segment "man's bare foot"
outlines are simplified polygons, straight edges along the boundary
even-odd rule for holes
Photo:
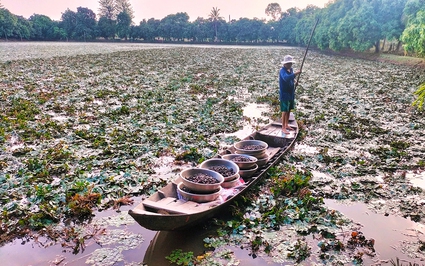
[[[288,130],[284,129],[282,129],[282,131],[284,134],[288,134],[290,132]]]

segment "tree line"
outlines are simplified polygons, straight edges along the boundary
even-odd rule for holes
[[[134,13],[128,0],[99,0],[99,17],[90,9],[79,6],[75,12],[68,9],[63,12],[60,21],[55,21],[44,15],[35,14],[27,19],[13,14],[0,4],[0,39],[35,40],[39,41],[62,40],[91,41],[98,39],[113,40],[117,39],[152,42],[163,41],[167,42],[226,43],[284,43],[290,45],[307,45],[314,22],[319,21],[311,44],[321,49],[330,49],[336,51],[347,49],[362,51],[373,49],[378,52],[389,43],[387,50],[396,52],[403,48],[406,53],[425,58],[425,0],[336,0],[329,2],[323,9],[309,4],[305,9],[292,8],[282,11],[278,3],[270,3],[265,9],[265,14],[272,18],[268,20],[243,18],[228,20],[220,16],[220,9],[214,6],[207,18],[199,17],[191,22],[187,13],[183,12],[169,15],[161,19],[145,19],[137,25],[133,23]]]

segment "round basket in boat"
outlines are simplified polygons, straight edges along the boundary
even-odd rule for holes
[[[234,143],[234,147],[237,153],[240,154],[245,154],[253,156],[258,158],[257,156],[264,153],[268,147],[268,145],[266,142],[258,140],[243,140],[236,143]]]
[[[227,159],[214,158],[205,161],[201,163],[200,168],[208,169],[217,172],[223,176],[225,181],[229,180],[233,180],[239,172],[239,168],[237,164]]]
[[[194,192],[206,193],[213,192],[221,188],[221,185],[224,181],[224,177],[219,173],[208,169],[200,168],[189,168],[180,172],[180,177],[181,175],[182,182],[186,188]]]
[[[267,163],[269,159],[268,155],[266,153],[266,156],[262,158],[259,158],[257,161],[258,168],[259,167],[261,167]]]
[[[233,162],[238,166],[240,170],[253,168],[252,167],[257,164],[256,163],[258,159],[256,157],[245,154],[227,154],[222,156],[223,159],[229,160]]]
[[[209,193],[198,193],[186,188],[183,182],[180,182],[177,186],[178,192],[183,199],[201,203],[209,202],[217,199],[219,196],[222,190],[221,185],[215,192]]]
[[[231,188],[236,186],[240,184],[241,184],[239,178],[240,180],[240,176],[238,173],[235,178],[231,180],[225,181],[223,182],[221,186],[224,188]]]
[[[256,164],[255,163],[254,167],[253,167],[249,169],[240,170],[239,173],[242,178],[247,178],[251,177],[258,169],[260,167]]]

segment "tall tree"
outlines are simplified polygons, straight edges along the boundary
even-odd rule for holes
[[[333,2],[325,8],[319,12],[320,22],[316,29],[315,40],[317,44],[320,49],[325,49],[329,48],[333,50],[341,50],[343,47],[342,41],[339,37],[339,23],[353,7],[353,0],[341,0]]]
[[[106,39],[113,38],[115,37],[116,29],[116,23],[117,11],[115,3],[115,0],[99,0],[99,7],[100,5],[98,16],[99,16],[98,27],[98,34]]]
[[[209,30],[208,26],[210,22],[207,20],[201,17],[199,17],[192,23],[193,27],[193,37],[198,41],[203,42],[207,40],[209,35]],[[212,35],[215,33],[213,32],[211,35]]]
[[[402,34],[401,40],[403,41],[405,51],[412,54],[416,54],[422,57],[425,57],[425,0],[408,0],[403,11],[405,19],[406,26]]]
[[[106,39],[112,38],[115,36],[116,26],[116,21],[108,18],[104,16],[103,16],[99,18],[98,24],[98,28],[99,36],[100,36]]]
[[[62,22],[57,21],[53,21],[53,39],[59,40],[63,40],[67,39],[67,34],[65,30],[65,29],[62,28],[61,25]]]
[[[419,10],[416,14],[416,16],[410,19],[403,33],[401,38],[405,45],[404,47],[405,51],[416,54],[422,57],[425,57],[425,7],[423,10]]]
[[[8,37],[12,37],[17,25],[18,20],[16,16],[14,15],[8,10],[4,8],[0,8],[0,37],[4,36],[7,41]]]
[[[143,24],[144,26],[142,30],[146,31],[145,32],[145,35],[147,39],[147,40],[151,40],[154,41],[159,35],[159,30],[161,22],[159,19],[150,18],[146,23],[142,23],[141,21],[141,25]]]
[[[131,22],[134,18],[134,12],[129,0],[115,0],[115,5],[117,13],[117,14],[121,14],[119,13],[123,12],[127,14],[128,14],[131,20]]]
[[[399,40],[401,35],[404,28],[403,23],[403,10],[406,4],[407,0],[380,0],[382,1],[377,9],[378,15],[379,23],[382,23],[382,32],[387,39],[390,40],[394,39]]]
[[[316,6],[312,5],[308,5],[305,9],[301,10],[299,14],[300,18],[297,23],[295,28],[296,34],[296,40],[298,44],[304,45],[308,45],[309,39],[310,39],[311,31],[317,19],[318,13],[320,9]]]
[[[26,39],[30,39],[32,26],[30,21],[21,16],[18,16],[17,19],[17,25],[15,29],[17,37],[18,37],[22,40],[21,41],[25,38]]]
[[[124,38],[126,41],[129,36],[130,32],[131,18],[129,14],[125,12],[120,12],[117,17],[117,26],[116,24],[117,29],[117,33],[120,38]]]
[[[282,13],[282,17],[279,24],[279,39],[283,40],[289,44],[296,44],[296,31],[294,30],[300,18],[300,11],[299,9],[294,7],[289,9]]]
[[[53,21],[48,17],[44,15],[37,14],[33,14],[29,19],[29,20],[32,24],[32,37],[36,40],[46,40],[53,39]]]
[[[63,13],[62,13],[60,26],[65,30],[66,34],[66,39],[73,38],[74,32],[75,30],[77,17],[76,12],[72,11],[69,9],[68,9]]]
[[[78,7],[77,9],[76,18],[76,22],[74,34],[73,38],[86,40],[89,39],[94,39],[96,36],[95,32],[96,26],[96,14],[90,9],[83,7]]]
[[[189,21],[189,17],[187,13],[183,12],[180,12],[175,14],[169,15],[162,19],[160,25],[160,30],[161,34],[165,39],[170,40],[182,40],[185,38],[187,25],[189,24],[188,19]]]
[[[216,7],[213,7],[209,15],[209,17],[213,23],[214,24],[215,36],[215,41],[218,41],[218,22],[221,19],[219,11],[221,10]]]
[[[99,17],[104,17],[110,20],[115,20],[117,15],[117,11],[115,3],[115,0],[99,0],[99,14],[98,12]]]
[[[280,19],[282,15],[282,11],[280,5],[277,3],[270,3],[265,10],[265,13],[267,16],[271,16],[274,21],[276,21]]]

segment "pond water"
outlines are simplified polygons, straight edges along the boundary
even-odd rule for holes
[[[127,211],[132,206],[123,206],[120,212],[110,210],[97,213],[94,220],[105,218],[112,221],[116,218],[124,219],[126,223],[116,226],[111,224],[107,226],[107,231],[122,230],[122,236],[106,244],[97,243],[92,239],[86,241],[86,247],[84,251],[75,255],[68,249],[62,247],[60,243],[45,248],[32,240],[24,244],[20,239],[15,241],[0,248],[0,256],[3,265],[14,266],[31,265],[35,266],[52,265],[143,265],[169,265],[166,259],[174,250],[180,249],[184,252],[192,252],[196,255],[203,254],[206,250],[203,244],[204,238],[216,235],[215,228],[195,228],[189,231],[171,232],[156,232],[148,230],[140,226],[128,216]],[[369,238],[375,239],[375,248],[377,256],[372,258],[365,257],[365,266],[374,263],[389,264],[389,260],[398,258],[402,261],[408,262],[425,263],[419,259],[409,256],[409,243],[415,242],[419,238],[424,239],[422,232],[425,232],[425,226],[405,218],[394,216],[386,216],[374,213],[368,209],[366,204],[345,202],[334,200],[325,200],[327,207],[341,212],[348,218],[357,223],[361,232]],[[240,264],[245,266],[264,265],[291,265],[291,261],[286,264],[272,262],[266,257],[259,257],[253,258],[248,250],[228,246],[228,250],[233,251]],[[100,249],[116,255],[111,258],[111,263],[94,263]],[[125,240],[131,236],[136,236],[134,244],[124,246]],[[44,241],[39,238],[40,243]]]
[[[419,187],[423,189],[425,189],[425,172],[416,172],[410,171],[406,173],[406,179],[407,179],[415,186]]]
[[[212,228],[206,229],[202,228],[198,228],[195,234],[192,230],[179,232],[157,232],[148,230],[138,225],[126,212],[133,206],[123,206],[120,213],[110,210],[95,213],[94,222],[109,216],[109,220],[121,219],[125,220],[125,223],[118,223],[118,227],[112,222],[107,225],[107,230],[115,230],[120,229],[127,238],[131,236],[137,236],[132,248],[125,247],[119,242],[123,239],[118,238],[106,245],[97,242],[93,239],[87,240],[85,250],[78,254],[72,254],[72,250],[67,249],[62,247],[60,243],[49,243],[48,247],[43,246],[43,241],[48,241],[42,238],[37,241],[32,241],[16,240],[0,248],[0,257],[5,265],[11,266],[34,265],[32,266],[53,265],[105,265],[105,261],[101,263],[93,263],[94,257],[99,256],[95,253],[102,249],[109,249],[109,253],[118,254],[110,259],[111,265],[140,265],[144,263],[148,265],[168,265],[169,261],[165,258],[178,248],[186,252],[192,251],[195,254],[202,254],[205,250],[203,243],[204,238],[216,234],[216,230]],[[165,176],[169,176],[173,175],[173,164],[174,158],[169,156],[164,156],[154,163],[154,170],[157,175]],[[236,255],[241,264],[246,266],[262,264],[266,262],[260,257],[254,259],[249,255],[249,251],[233,247],[229,247]],[[262,118],[262,112],[268,110],[266,105],[248,104],[244,109],[244,115],[253,119]],[[241,130],[230,135],[241,138],[251,133],[255,130],[253,126],[248,123],[246,123]],[[138,203],[142,199],[136,198],[134,203]],[[20,254],[31,254],[31,256],[20,256]]]
[[[414,162],[420,165],[423,139],[420,121],[414,125],[401,119],[411,122],[412,118],[405,115],[386,117],[387,112],[381,111],[378,104],[368,102],[377,100],[370,95],[386,92],[377,89],[390,87],[386,81],[380,84],[381,76],[385,79],[386,73],[377,73],[376,82],[369,86],[364,85],[361,92],[354,95],[347,94],[347,88],[354,86],[358,79],[342,75],[344,68],[352,68],[350,63],[327,60],[312,52],[316,59],[309,62],[311,69],[326,68],[332,77],[323,77],[324,88],[316,86],[317,77],[306,73],[304,85],[300,88],[306,96],[300,100],[300,109],[314,126],[310,127],[310,140],[298,143],[293,152],[298,154],[305,168],[312,170],[315,179],[324,180],[341,180],[353,171],[353,163],[370,175],[367,180],[355,180],[357,185],[371,184],[385,187],[395,187],[398,181],[407,181],[420,188],[425,188],[425,171],[407,171],[404,180],[397,180],[397,176],[381,176],[379,171],[373,171],[366,166],[371,157],[369,151],[374,152],[377,158],[388,157],[386,163],[391,166],[395,163]],[[188,232],[155,232],[144,229],[132,220],[125,212],[133,206],[124,206],[119,214],[112,210],[96,213],[92,224],[99,224],[106,229],[105,234],[86,240],[84,250],[73,254],[71,249],[42,238],[28,241],[18,240],[0,247],[1,265],[140,265],[144,262],[150,265],[169,265],[165,257],[174,250],[193,251],[196,255],[204,253],[203,239],[207,236],[216,234],[214,228],[192,230]],[[425,230],[424,225],[393,214],[378,214],[371,210],[367,204],[358,202],[344,202],[332,200],[325,200],[328,208],[337,210],[355,222],[366,237],[375,239],[376,257],[370,258],[365,264],[389,264],[389,260],[397,257],[407,262],[423,263],[424,254],[417,253],[419,241],[425,242],[422,232]],[[0,62],[14,60],[56,56],[69,56],[77,54],[108,53],[140,49],[140,45],[132,44],[97,44],[29,43],[12,45],[0,43]],[[241,138],[252,133],[255,129],[268,121],[262,114],[269,111],[267,106],[246,102],[244,117],[248,118],[240,130],[226,136],[235,136]],[[394,143],[378,142],[384,137],[369,138],[366,145],[360,136],[341,144],[344,135],[353,136],[353,132],[366,127],[371,131],[383,131],[389,128],[401,128],[400,132],[391,132],[394,139]],[[250,256],[249,251],[235,247],[226,247],[233,252],[240,265],[285,265],[275,263],[265,256],[254,258]],[[172,157],[161,157],[153,166],[155,171],[162,176],[171,175]],[[398,150],[387,147],[401,147],[405,145],[417,152],[413,159],[398,161],[390,157]],[[258,77],[251,78],[255,70],[247,73],[243,83],[251,84],[251,88],[262,88],[260,95],[269,88],[262,83],[266,81],[256,82]],[[376,105],[377,110],[369,114],[380,119],[367,118],[363,120],[349,119],[360,110],[370,110]],[[381,127],[373,127],[368,124],[352,126],[357,121],[370,121],[379,124],[380,120],[384,120]],[[94,100],[94,106],[102,106],[110,103],[117,107],[121,106],[120,102],[106,102]],[[68,117],[51,113],[52,119],[59,122],[67,121]],[[397,107],[401,98],[395,95],[396,101],[389,97],[380,97],[387,101],[393,101],[392,107]],[[10,149],[19,148],[21,143],[10,137]],[[145,48],[170,48],[176,45],[155,45],[144,45]],[[419,139],[410,143],[402,142],[410,129],[410,139]],[[331,108],[320,101],[323,97],[325,103],[332,102],[336,106]],[[353,104],[351,98],[356,99],[357,94],[365,96]],[[413,125],[408,127],[398,127],[394,123]],[[88,109],[85,117],[95,117]],[[375,73],[373,64],[366,72]],[[89,153],[81,155],[76,152],[77,157],[89,157]],[[413,91],[412,84],[404,84],[405,87]],[[243,94],[247,101],[253,95]],[[414,169],[412,165],[406,164],[407,169]],[[402,99],[410,105],[411,99]],[[215,67],[221,70],[222,62]],[[388,185],[384,184],[384,177],[388,180]],[[269,49],[266,47],[256,47],[256,49]],[[247,50],[253,47],[238,47]],[[259,77],[268,75],[259,72]],[[359,130],[359,134],[363,136],[365,132]],[[136,197],[135,205],[141,200]],[[384,206],[389,200],[382,200]],[[295,50],[300,58],[302,53]],[[408,114],[413,116],[413,112],[408,110]],[[358,173],[358,177],[363,177],[363,173]],[[403,194],[393,199],[403,198]],[[338,114],[344,110],[346,115]],[[91,125],[82,124],[89,129]],[[408,187],[403,183],[400,188]],[[368,91],[373,87],[377,91]],[[417,203],[423,204],[423,199]],[[356,72],[349,69],[349,73]],[[356,148],[363,145],[362,149]],[[103,112],[101,107],[99,114]]]
[[[171,232],[157,232],[148,230],[138,225],[126,212],[133,206],[122,206],[120,212],[109,210],[97,213],[92,221],[98,221],[106,218],[107,235],[116,230],[120,230],[121,237],[116,237],[105,244],[95,239],[86,240],[84,251],[74,255],[71,250],[63,247],[60,242],[43,246],[43,241],[48,241],[41,238],[36,241],[30,241],[16,240],[0,248],[0,255],[3,265],[15,266],[28,265],[39,266],[48,265],[169,265],[169,261],[165,258],[175,250],[180,249],[184,252],[193,252],[196,256],[205,253],[204,238],[216,235],[216,228],[204,228],[200,227],[189,231]],[[356,223],[365,236],[375,239],[376,257],[365,257],[365,264],[389,264],[390,260],[398,257],[401,261],[421,263],[421,259],[415,259],[412,251],[406,249],[419,238],[424,239],[419,232],[425,232],[425,226],[402,217],[390,215],[377,214],[370,210],[366,204],[357,202],[344,202],[325,198],[325,203],[329,209],[337,210]],[[268,258],[260,256],[253,258],[249,250],[228,246],[227,249],[232,252],[241,265],[247,266],[262,265],[291,265],[290,260],[286,263],[275,263]],[[156,162],[155,172],[159,175],[172,175],[173,158],[165,156]],[[262,112],[268,111],[266,105],[248,104],[244,109],[244,116],[254,119],[262,119]],[[408,172],[405,177],[417,186],[424,187],[425,172]],[[228,136],[244,137],[255,130],[251,124],[247,123],[240,130]],[[313,155],[318,153],[317,148],[302,144],[297,144],[295,149]],[[328,175],[319,171],[312,171],[314,178],[324,180],[333,178]],[[101,262],[99,257],[108,256],[103,254],[114,254],[108,260]],[[321,261],[312,254],[310,262]],[[135,198],[135,205],[139,202],[141,198]],[[124,240],[133,239],[130,245]],[[125,222],[112,222],[118,219]],[[25,253],[29,256],[21,256]]]
[[[165,258],[175,250],[180,249],[184,252],[192,252],[196,255],[203,254],[206,249],[203,244],[203,239],[216,234],[216,230],[213,228],[206,229],[201,227],[192,229],[188,231],[166,232],[158,232],[147,230],[136,223],[127,213],[131,206],[125,206],[121,208],[121,212],[110,210],[96,213],[94,220],[101,219],[107,217],[108,220],[123,219],[127,222],[118,226],[112,225],[108,225],[106,235],[111,231],[118,230],[122,230],[121,237],[117,237],[112,241],[105,244],[98,243],[93,239],[86,240],[86,247],[83,252],[76,254],[72,254],[71,250],[62,247],[60,243],[45,247],[34,241],[30,241],[25,243],[20,240],[16,240],[0,248],[0,257],[2,261],[1,265],[16,266],[30,265],[34,266],[57,265],[70,265],[74,266],[85,265],[169,265],[169,261]],[[242,265],[252,266],[266,263],[260,256],[254,259],[249,255],[249,251],[233,247],[227,247],[233,251]],[[99,250],[104,250],[105,253],[114,254],[108,260],[104,260],[108,255],[101,256]],[[132,236],[136,236],[135,243],[129,245],[124,239],[130,239]],[[102,262],[96,262],[96,259],[103,259]],[[43,239],[38,240],[43,244]],[[137,197],[136,202],[141,200]],[[26,253],[26,257],[21,255]]]
[[[370,258],[371,263],[385,263],[397,257],[402,261],[417,263],[421,266],[424,262],[423,258],[413,258],[414,254],[406,254],[410,244],[424,238],[421,232],[425,232],[425,226],[421,224],[402,217],[392,215],[386,216],[382,214],[378,214],[368,209],[367,204],[356,202],[343,202],[329,199],[324,201],[329,208],[339,211],[359,225],[361,231],[366,236],[375,240],[375,247],[377,258]]]
[[[227,137],[233,136],[241,139],[249,135],[255,131],[255,121],[259,121],[260,122],[256,125],[258,126],[262,126],[269,122],[269,119],[263,116],[263,112],[266,112],[270,110],[270,109],[266,104],[247,103],[245,107],[243,109],[243,113],[244,117],[246,117],[250,118],[250,121],[245,121],[244,125],[243,123],[243,128],[235,132],[230,134],[226,134]]]

